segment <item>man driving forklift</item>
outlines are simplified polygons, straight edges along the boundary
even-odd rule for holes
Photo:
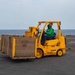
[[[51,23],[47,25],[47,29],[45,33],[44,31],[44,35],[43,33],[41,43],[43,46],[46,40],[54,39],[55,35],[56,35],[53,28],[52,27],[52,23]]]

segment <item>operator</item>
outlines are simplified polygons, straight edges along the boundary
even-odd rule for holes
[[[46,31],[42,36],[41,44],[44,45],[45,41],[48,40],[53,39],[55,36],[54,29],[53,29],[51,24],[48,24],[47,27],[48,27]]]

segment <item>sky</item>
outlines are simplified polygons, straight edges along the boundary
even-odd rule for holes
[[[27,29],[31,26],[36,26],[38,23],[38,21],[53,20],[57,20],[61,21],[61,29],[75,29],[75,0],[0,0],[0,29]]]

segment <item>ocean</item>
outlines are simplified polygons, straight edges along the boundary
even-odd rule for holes
[[[0,30],[0,35],[23,35],[24,34],[26,30]],[[66,28],[65,30],[61,30],[63,35],[75,35],[75,30],[69,29],[67,30]],[[57,33],[57,30],[54,31]]]

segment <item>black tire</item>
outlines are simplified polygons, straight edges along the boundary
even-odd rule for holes
[[[43,51],[42,50],[38,48],[37,51],[36,58],[42,58],[43,56]]]
[[[58,50],[57,52],[57,56],[61,57],[63,55],[63,51],[62,50]]]

